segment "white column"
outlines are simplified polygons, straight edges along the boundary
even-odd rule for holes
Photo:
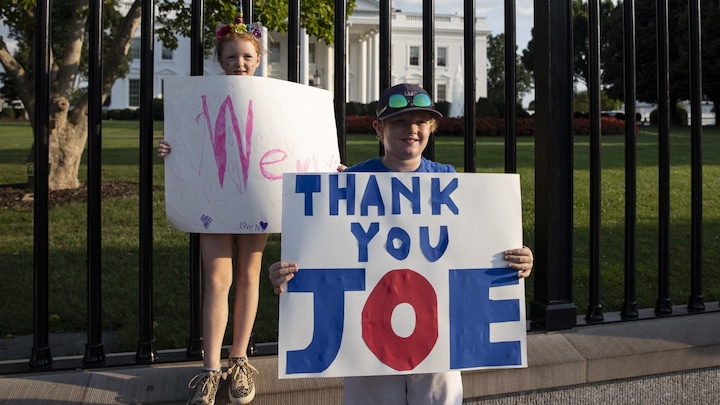
[[[346,90],[346,97],[345,101],[346,103],[350,101],[350,90],[349,92],[350,87],[349,78],[350,76],[348,70],[350,59],[350,40],[349,29],[351,25],[350,23],[346,23],[346,28],[347,32],[346,39],[346,45],[345,43],[346,51],[345,57],[346,73],[347,73],[345,78],[346,84],[345,82]]]
[[[366,35],[362,35],[359,40],[360,46],[360,57],[358,69],[359,76],[358,85],[359,95],[358,93],[358,98],[361,103],[367,103],[367,89],[368,63],[368,41]]]
[[[367,71],[366,94],[366,99],[365,104],[373,99],[373,88],[374,77],[376,73],[376,67],[374,51],[374,34],[372,30],[368,35],[367,40],[368,54],[368,58],[366,67]]]
[[[265,51],[265,53],[260,61],[259,72],[256,72],[256,76],[267,77],[268,75],[268,53],[267,55],[268,47],[268,38],[269,34],[268,29],[264,26],[262,26],[262,36],[260,41],[261,45],[261,49]]]
[[[305,28],[301,28],[300,35],[300,72],[299,83],[307,85],[309,84],[309,68],[308,64],[309,46],[309,40],[307,32]]]
[[[372,32],[372,62],[371,67],[372,75],[370,97],[370,101],[374,101],[379,99],[379,85],[380,87],[379,78],[379,71],[381,66],[380,62],[379,49],[379,44],[380,40],[379,36],[379,32]]]
[[[327,66],[325,78],[325,84],[326,82],[325,88],[329,90],[330,92],[334,93],[335,90],[334,87],[335,82],[334,79],[335,70],[334,72],[334,46],[327,45],[327,57],[326,66]]]

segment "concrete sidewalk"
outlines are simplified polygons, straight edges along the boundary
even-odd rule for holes
[[[466,404],[496,404],[555,403],[720,404],[720,311],[701,314],[578,327],[574,330],[555,333],[532,333],[528,335],[528,368],[463,372]],[[0,377],[0,404],[183,404],[188,394],[187,383],[201,366],[200,361],[157,365],[8,375]],[[261,373],[256,379],[258,393],[254,404],[340,404],[342,392],[342,380],[338,378],[278,380],[277,375],[277,356],[261,356],[252,358],[252,363]],[[217,404],[227,404],[227,390],[222,384]]]

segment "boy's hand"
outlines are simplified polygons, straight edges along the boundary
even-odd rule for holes
[[[269,276],[274,289],[275,294],[280,294],[286,291],[287,282],[293,278],[295,273],[298,271],[298,267],[296,263],[292,262],[281,262],[272,263],[269,268]]]
[[[531,274],[534,261],[533,253],[528,247],[524,246],[522,248],[506,250],[504,253],[504,259],[509,262],[508,267],[514,269],[518,270],[518,278],[526,278]]]

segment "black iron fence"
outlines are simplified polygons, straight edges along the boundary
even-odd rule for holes
[[[706,305],[703,298],[702,233],[702,137],[701,114],[692,113],[691,196],[692,200],[690,289],[687,308],[672,307],[669,291],[668,260],[670,167],[669,158],[669,107],[668,2],[657,0],[659,196],[658,298],[654,309],[640,310],[637,303],[636,260],[637,187],[635,121],[627,118],[625,126],[625,246],[624,293],[621,313],[606,317],[601,304],[601,254],[600,75],[599,0],[589,0],[589,72],[588,89],[590,101],[590,277],[587,314],[580,316],[573,298],[573,54],[572,2],[536,0],[534,33],[535,51],[535,267],[529,317],[533,329],[549,331],[567,329],[583,324],[712,311],[719,311],[717,302]],[[153,298],[152,161],[154,154],[152,131],[154,1],[143,1],[141,35],[141,82],[151,85],[141,86],[140,149],[140,243],[139,336],[136,356],[109,359],[103,347],[102,330],[100,255],[100,222],[101,79],[101,26],[102,0],[90,1],[89,41],[90,45],[89,84],[90,97],[88,150],[87,345],[82,364],[73,363],[70,367],[158,362],[153,335]],[[37,1],[37,48],[36,73],[34,253],[34,341],[29,365],[31,370],[55,369],[49,343],[48,307],[48,144],[50,76],[49,0]],[[476,57],[475,41],[476,7],[473,1],[464,1],[465,163],[465,172],[475,172],[475,71]],[[336,0],[335,5],[335,109],[341,158],[345,162],[346,38],[346,1]],[[164,357],[162,361],[197,359],[202,357],[200,267],[198,235],[190,235],[190,326],[187,351]],[[636,20],[633,1],[623,2],[625,117],[636,116],[635,45]],[[702,90],[701,75],[700,0],[689,0],[688,9],[691,100],[692,112],[701,111]],[[516,117],[515,62],[515,1],[505,0],[506,117]],[[379,80],[380,89],[391,86],[391,0],[379,0],[380,57]],[[434,1],[423,0],[423,86],[432,94],[434,87]],[[192,0],[191,75],[203,74],[203,0]],[[515,120],[508,119],[505,134],[505,171],[516,172]],[[299,43],[300,1],[290,0],[289,44]],[[299,81],[299,46],[289,46],[288,80]],[[432,159],[435,150],[430,144],[425,155]],[[252,1],[244,0],[244,10],[252,10]]]

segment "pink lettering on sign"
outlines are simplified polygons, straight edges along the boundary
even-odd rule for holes
[[[211,110],[208,106],[207,95],[201,95],[202,105],[202,112],[196,118],[196,122],[204,117],[212,148],[214,158],[217,169],[217,179],[222,189],[227,171],[237,167],[232,157],[228,158],[226,147],[229,129],[236,140],[242,178],[242,183],[237,188],[242,191],[247,190],[253,143],[254,119],[253,100],[248,101],[244,132],[243,132],[230,95],[226,96],[220,105],[213,125]],[[296,155],[294,151],[276,147],[272,147],[266,151],[258,150],[255,154],[261,157],[253,164],[263,178],[272,181],[282,180],[283,173],[293,170],[289,166],[294,164],[295,170],[299,172],[316,172],[332,170],[340,163],[335,156],[326,157],[316,154],[308,156]],[[282,135],[278,135],[278,139],[283,139]]]
[[[268,151],[261,157],[260,162],[260,167],[262,175],[267,179],[272,180],[282,180],[282,173],[275,173],[268,169],[275,164],[281,163],[287,158],[287,154],[285,151],[278,149],[273,149]]]
[[[229,95],[225,99],[221,105],[215,121],[215,128],[213,129],[208,109],[206,95],[201,95],[203,112],[210,137],[216,164],[218,171],[218,181],[223,188],[225,174],[227,166],[226,137],[227,138],[226,128],[227,124],[226,118],[229,114],[233,133],[237,141],[238,153],[242,168],[243,188],[247,188],[248,171],[250,160],[252,141],[253,119],[252,100],[248,100],[248,110],[245,128],[245,136],[243,137],[237,117],[234,110],[232,100]]]

